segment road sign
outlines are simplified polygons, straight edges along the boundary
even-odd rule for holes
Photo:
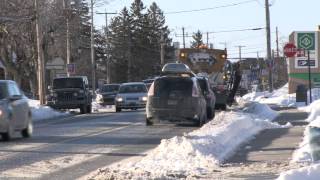
[[[309,63],[307,62],[311,61],[310,62],[310,66],[315,66],[315,60],[311,60],[307,61],[309,60],[298,60],[298,66],[308,66]]]
[[[315,50],[315,33],[311,32],[308,32],[304,33],[298,33],[297,36],[297,44],[298,48],[304,49],[307,50]]]
[[[73,64],[67,64],[67,73],[70,74],[75,74],[76,70],[76,64],[72,63]]]
[[[284,47],[284,53],[286,57],[291,57],[295,56],[295,55],[297,52],[296,46],[292,43],[287,43]]]

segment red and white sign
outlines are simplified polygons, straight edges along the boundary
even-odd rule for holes
[[[75,74],[76,70],[76,65],[73,63],[69,64],[67,64],[67,73],[71,74]]]
[[[284,53],[286,57],[294,57],[296,55],[297,51],[297,50],[296,46],[292,43],[287,43],[284,47]]]

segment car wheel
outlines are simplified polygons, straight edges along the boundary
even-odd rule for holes
[[[81,105],[80,110],[81,115],[82,114],[86,114],[86,113],[87,108],[86,105]]]
[[[151,122],[150,119],[146,118],[146,126],[152,126],[153,124],[152,120]]]
[[[116,108],[116,112],[121,112],[121,108],[117,107]]]
[[[26,128],[21,131],[21,133],[24,138],[28,138],[32,136],[33,130],[33,125],[31,119],[28,123]]]
[[[92,111],[92,105],[87,105],[87,113],[91,113]]]
[[[226,109],[226,104],[222,104],[220,107],[220,109],[225,111]]]
[[[212,118],[210,119],[214,119],[215,115],[215,108],[213,108],[212,113]]]
[[[211,107],[207,107],[207,117],[209,120],[213,118],[213,115]]]
[[[10,141],[12,138],[14,133],[14,129],[13,129],[12,125],[9,124],[8,129],[9,130],[5,133],[2,133],[2,139],[5,141]]]

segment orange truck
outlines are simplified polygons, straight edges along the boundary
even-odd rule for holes
[[[234,93],[230,93],[233,87],[232,83],[234,78],[233,77],[234,72],[233,71],[232,64],[227,59],[227,51],[219,49],[197,48],[184,48],[179,50],[179,58],[178,58],[180,62],[186,64],[190,67],[193,72],[199,76],[203,76],[208,77],[211,88],[214,92],[216,97],[216,109],[220,109],[225,110],[228,102],[229,95]]]

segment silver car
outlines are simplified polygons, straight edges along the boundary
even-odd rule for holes
[[[6,80],[0,80],[0,133],[3,140],[8,141],[12,138],[15,131],[20,131],[22,136],[26,138],[31,136],[33,129],[31,111],[27,99],[22,93],[14,81]]]
[[[115,99],[116,112],[120,112],[123,109],[130,109],[135,110],[139,108],[145,108],[147,100],[147,89],[146,85],[142,82],[135,82],[131,83],[124,83],[120,85],[119,91]]]

